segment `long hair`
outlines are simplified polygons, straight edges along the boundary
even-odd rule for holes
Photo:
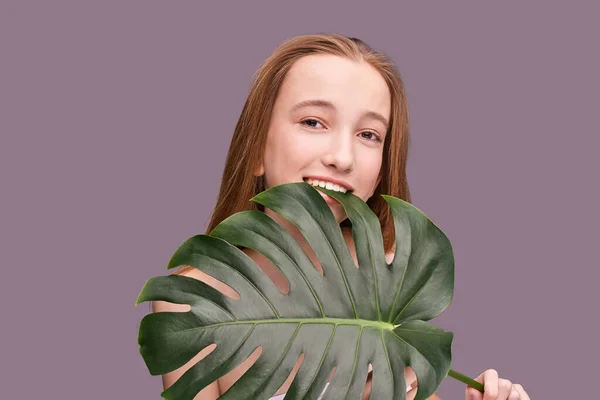
[[[383,77],[390,91],[391,97],[391,109],[390,122],[384,144],[380,183],[367,203],[380,220],[386,254],[392,251],[395,243],[393,220],[387,204],[380,194],[386,194],[410,202],[410,194],[406,174],[407,155],[409,146],[409,121],[408,108],[404,85],[396,66],[386,54],[374,50],[360,39],[334,34],[310,34],[293,37],[282,42],[254,75],[250,91],[236,126],[228,152],[216,205],[212,213],[207,230],[208,234],[222,221],[235,213],[246,210],[257,210],[264,211],[264,207],[249,200],[264,189],[264,175],[257,177],[253,173],[261,164],[274,103],[287,73],[295,62],[302,57],[313,54],[326,54],[344,57],[354,61],[364,61],[374,67]],[[340,226],[352,226],[347,217]]]

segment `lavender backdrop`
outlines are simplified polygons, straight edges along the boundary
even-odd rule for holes
[[[455,333],[453,368],[474,377],[489,367],[497,369],[502,376],[523,385],[533,399],[577,399],[594,397],[598,354],[597,335],[598,226],[599,70],[599,6],[592,2],[452,2],[351,4],[344,2],[244,2],[237,5],[200,2],[117,1],[85,2],[71,1],[23,2],[3,0],[0,6],[0,172],[1,182],[0,241],[3,272],[0,289],[3,312],[0,347],[2,399],[160,399],[161,378],[150,376],[137,349],[139,320],[148,312],[148,305],[132,306],[147,278],[168,273],[165,266],[178,245],[194,234],[203,233],[219,187],[226,151],[254,73],[280,42],[299,33],[332,32],[359,37],[396,60],[407,87],[413,133],[408,172],[414,203],[448,234],[455,250],[456,270],[455,298],[447,311],[431,322]],[[448,378],[438,392],[443,400],[464,399],[464,385]]]

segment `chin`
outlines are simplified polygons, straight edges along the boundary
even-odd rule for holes
[[[332,209],[332,213],[333,212],[337,222],[339,224],[348,218],[345,212],[344,211],[338,212],[340,211],[336,212],[336,211]]]

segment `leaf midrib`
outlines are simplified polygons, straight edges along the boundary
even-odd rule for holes
[[[207,325],[177,331],[178,333],[190,331],[199,329],[212,328],[231,325],[252,325],[269,324],[292,323],[301,325],[308,324],[321,324],[334,325],[335,327],[344,325],[349,326],[355,326],[363,328],[373,328],[391,331],[400,325],[394,325],[386,322],[358,319],[330,318],[277,318],[277,319],[233,321]]]

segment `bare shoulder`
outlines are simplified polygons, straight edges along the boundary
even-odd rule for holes
[[[171,303],[159,300],[151,301],[152,307],[152,312],[185,312],[190,310],[190,306],[188,305]],[[172,273],[172,275],[183,275],[188,276],[192,274],[195,268],[183,268]]]
[[[203,272],[195,267],[188,266],[184,266],[174,272],[173,271],[173,275],[179,275],[188,277],[196,279],[201,281],[218,290],[224,294],[228,296],[233,298],[237,298],[238,296],[237,292],[233,291],[229,286],[218,280],[212,276]]]
[[[177,304],[163,301],[157,300],[152,302],[152,312],[183,312],[191,310],[189,305]],[[207,280],[203,275],[202,277],[202,272],[195,268],[186,266],[175,271],[170,275],[178,275],[190,277],[200,280]]]

